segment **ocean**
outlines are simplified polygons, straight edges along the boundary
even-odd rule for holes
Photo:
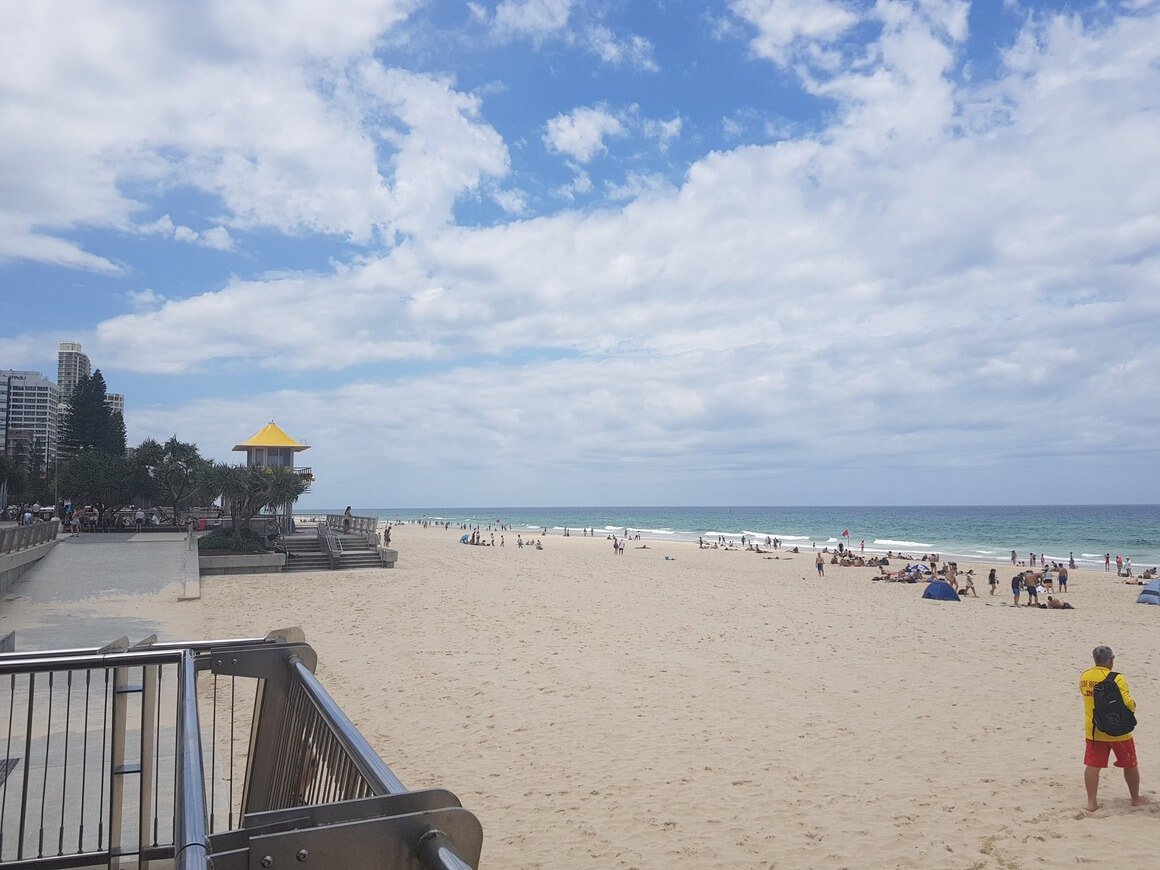
[[[1065,562],[1072,554],[1080,567],[1102,566],[1105,553],[1131,558],[1133,566],[1160,565],[1160,505],[1059,506],[699,507],[498,507],[408,509],[364,508],[353,510],[356,515],[378,517],[385,522],[426,520],[484,527],[504,522],[513,532],[561,534],[566,529],[592,528],[600,538],[612,533],[640,535],[642,539],[695,541],[700,537],[713,540],[722,535],[736,543],[741,535],[780,538],[787,548],[836,547],[840,541],[858,550],[864,540],[866,553],[902,552],[916,557],[935,551],[945,559],[1008,561],[1013,548],[1022,561],[1032,552]],[[298,514],[341,513],[341,509],[299,509]]]

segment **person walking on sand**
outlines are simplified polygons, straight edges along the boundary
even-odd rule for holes
[[[817,572],[819,577],[824,577],[824,559],[821,553],[818,553],[817,557],[815,561]]]
[[[995,595],[998,584],[997,569],[991,568],[989,574],[990,595]]]
[[[1013,600],[1014,606],[1019,606],[1021,593],[1024,585],[1023,573],[1015,574],[1011,581],[1011,589],[1013,596]]]
[[[1084,760],[1085,768],[1084,777],[1087,799],[1087,810],[1094,813],[1099,807],[1097,796],[1101,769],[1107,767],[1110,752],[1116,756],[1115,766],[1122,768],[1133,807],[1150,803],[1150,798],[1140,794],[1140,779],[1135,745],[1131,732],[1119,736],[1107,735],[1094,725],[1095,688],[1113,673],[1114,653],[1108,646],[1097,646],[1093,651],[1094,666],[1081,673],[1079,685],[1085,712],[1085,736],[1086,746]],[[1114,675],[1114,683],[1119,689],[1124,705],[1134,712],[1136,705],[1123,674]]]
[[[1057,583],[1059,592],[1066,592],[1068,587],[1068,568],[1060,566]]]

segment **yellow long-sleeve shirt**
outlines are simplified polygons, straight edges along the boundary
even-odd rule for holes
[[[1085,738],[1105,742],[1119,742],[1127,740],[1133,737],[1131,733],[1119,736],[1107,735],[1097,729],[1093,731],[1094,687],[1105,679],[1111,671],[1108,667],[1094,666],[1081,674],[1079,686],[1084,705],[1085,715]],[[1130,693],[1125,677],[1118,673],[1115,682],[1120,689],[1125,703],[1129,709],[1135,712],[1136,704]]]

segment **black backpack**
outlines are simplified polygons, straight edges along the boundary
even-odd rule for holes
[[[1093,740],[1095,728],[1109,736],[1117,737],[1131,733],[1137,723],[1135,715],[1126,705],[1119,687],[1116,683],[1117,672],[1109,672],[1108,676],[1093,688]]]

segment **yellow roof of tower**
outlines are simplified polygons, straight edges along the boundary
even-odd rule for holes
[[[244,442],[234,446],[233,451],[244,451],[250,448],[261,447],[279,447],[284,448],[288,447],[297,452],[309,449],[309,445],[299,442],[292,438],[274,422],[272,421]]]

